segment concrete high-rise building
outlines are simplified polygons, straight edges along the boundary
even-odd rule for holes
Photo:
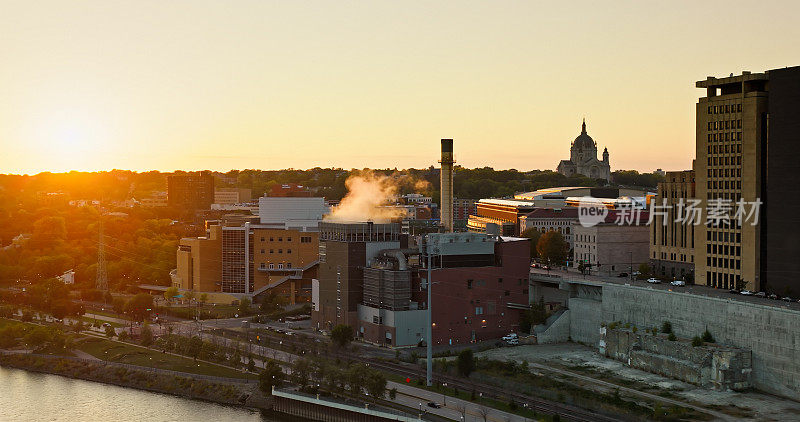
[[[453,190],[453,167],[454,163],[453,148],[453,139],[441,139],[441,158],[439,162],[441,163],[440,180],[441,202],[441,222],[446,232],[453,232],[453,208],[452,206],[454,197]]]
[[[698,100],[696,112],[696,191],[707,212],[712,201],[729,201],[733,203],[732,215],[737,210],[736,202],[740,200],[750,204],[762,201],[757,225],[751,224],[752,220],[724,225],[700,224],[695,232],[696,283],[726,289],[736,287],[795,295],[800,294],[800,286],[796,277],[800,270],[800,238],[795,234],[800,221],[797,164],[800,160],[800,118],[800,66],[758,73],[744,72],[740,75],[721,78],[710,77],[696,83],[696,87],[706,89],[706,95]]]
[[[686,205],[696,199],[695,170],[671,171],[665,173],[665,180],[659,184],[657,196],[655,198],[655,204],[667,205],[667,216],[655,215],[650,228],[650,264],[654,273],[661,276],[678,278],[690,282],[694,282],[695,254],[694,250],[696,225],[685,219],[686,213]]]
[[[170,207],[186,210],[209,210],[214,200],[215,191],[214,188],[214,177],[209,171],[204,171],[199,173],[175,174],[167,177],[167,200]]]

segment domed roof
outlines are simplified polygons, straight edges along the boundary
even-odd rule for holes
[[[582,131],[580,135],[576,137],[572,145],[573,150],[576,148],[581,149],[597,149],[596,144],[592,138],[587,134],[585,120],[585,118],[582,124]]]

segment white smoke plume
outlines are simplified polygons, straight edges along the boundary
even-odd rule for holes
[[[330,214],[325,217],[325,221],[342,222],[355,222],[372,221],[376,223],[386,223],[403,217],[404,211],[400,208],[389,207],[386,205],[392,205],[399,190],[400,184],[407,181],[408,176],[403,175],[399,177],[389,176],[369,170],[364,170],[353,174],[346,180],[345,185],[348,192],[338,205],[333,208]],[[413,187],[418,183],[412,183]]]

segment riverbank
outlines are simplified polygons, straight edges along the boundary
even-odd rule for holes
[[[131,365],[117,365],[78,359],[73,359],[54,356],[45,356],[20,353],[0,353],[0,366],[50,374],[148,391],[231,406],[241,406],[258,410],[271,410],[273,402],[271,397],[265,397],[258,389],[257,383],[228,380],[216,380],[211,377],[200,378],[193,374],[182,374],[174,372],[164,372],[154,371],[148,368],[137,368]]]

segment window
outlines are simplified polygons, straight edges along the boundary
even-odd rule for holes
[[[472,279],[468,279],[467,282],[467,287],[468,289],[472,289],[473,280]]]
[[[287,237],[287,242],[291,242],[292,240],[292,238],[291,237]]]
[[[269,268],[270,270],[274,269],[274,265],[273,263],[269,263]]]
[[[280,254],[284,251],[282,249],[278,249],[278,253]]]
[[[287,263],[286,266],[287,269],[291,269],[292,268],[292,264],[291,263]]]
[[[259,266],[261,269],[265,269],[266,265],[264,262],[261,262]]]
[[[278,269],[283,269],[283,263],[279,263],[278,265]]]
[[[502,284],[503,282],[503,278],[498,278],[498,283]]]
[[[483,307],[475,307],[475,315],[482,315],[483,313]]]
[[[262,254],[264,254],[265,253],[265,249],[261,249],[260,252]]]
[[[287,254],[291,254],[291,249],[287,249]]]
[[[263,242],[265,241],[265,237],[261,237],[260,239],[262,243]]]
[[[274,238],[272,237],[270,237],[269,241],[270,239],[270,242],[274,241]]]
[[[284,240],[283,239],[282,237],[278,237],[278,241],[280,242]]]
[[[274,249],[270,249],[269,252],[270,254],[274,253]]]

